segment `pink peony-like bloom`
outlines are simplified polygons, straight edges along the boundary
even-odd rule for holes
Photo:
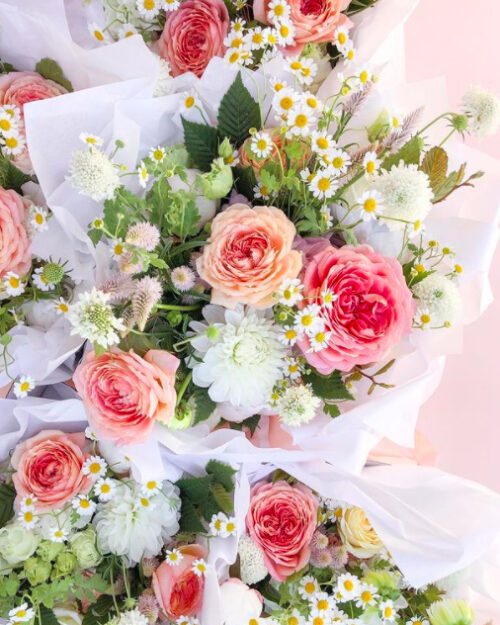
[[[204,582],[204,577],[196,574],[192,569],[193,563],[198,559],[206,559],[207,552],[203,546],[196,544],[182,546],[178,548],[183,557],[177,564],[173,565],[165,561],[153,572],[152,585],[154,593],[162,611],[170,620],[175,621],[182,616],[187,617],[195,615],[200,612],[203,600]]]
[[[5,190],[0,185],[0,278],[10,271],[22,276],[29,270],[31,263],[30,242],[25,227],[26,214],[30,203],[13,190]]]
[[[412,295],[406,284],[400,263],[396,259],[385,257],[375,252],[369,245],[356,246],[345,246],[339,249],[329,247],[315,255],[306,267],[304,277],[304,298],[309,305],[315,303],[321,306],[320,316],[325,323],[326,332],[331,332],[327,347],[321,351],[311,352],[309,339],[304,335],[297,343],[309,363],[322,374],[329,374],[334,370],[349,371],[356,365],[364,365],[378,361],[410,331],[414,308]],[[321,305],[321,292],[330,289],[338,298],[328,306]]]
[[[213,287],[211,302],[232,308],[238,303],[248,304],[257,308],[266,308],[272,306],[275,301],[273,295],[286,278],[296,278],[302,266],[301,253],[292,249],[295,232],[295,227],[282,211],[276,208],[260,206],[251,208],[241,204],[234,204],[213,220],[211,234],[201,256],[197,260],[197,269],[201,278]]]
[[[225,50],[224,39],[229,29],[229,15],[223,0],[184,0],[176,11],[167,12],[165,26],[159,41],[159,55],[170,64],[172,75],[177,76],[187,72],[191,72],[200,78],[211,59],[216,56],[223,56]]]
[[[176,403],[175,374],[180,361],[170,353],[160,350],[149,350],[143,359],[132,351],[126,352],[114,349],[99,356],[92,352],[87,353],[83,361],[77,368],[73,377],[74,384],[84,403],[89,415],[89,421],[102,438],[109,439],[119,445],[145,442],[149,436],[156,420],[168,422],[173,416]]]
[[[15,471],[12,478],[17,495],[16,502],[17,507],[24,496],[31,495],[36,497],[36,510],[49,510],[61,507],[77,495],[90,489],[92,482],[82,471],[83,465],[88,456],[84,451],[85,433],[67,434],[58,430],[45,430],[19,444],[14,451],[11,460],[11,464]]]
[[[0,107],[8,105],[13,105],[18,107],[21,113],[20,130],[23,137],[25,137],[24,118],[24,105],[30,102],[55,97],[67,93],[66,89],[60,85],[49,79],[46,79],[36,72],[24,71],[26,72],[11,72],[0,76]],[[12,159],[14,164],[26,173],[32,173],[32,167],[27,148],[26,148]]]
[[[261,594],[256,590],[250,587],[237,578],[230,578],[220,586],[221,603],[224,625],[238,625],[242,623],[247,623],[252,624],[259,621],[263,608],[263,599]]]
[[[308,563],[310,556],[310,544],[317,525],[317,517],[318,501],[309,488],[301,484],[291,485],[283,481],[272,483],[258,483],[252,488],[250,505],[246,519],[247,530],[254,542],[262,548],[266,565],[272,577],[279,581],[284,581],[289,576],[301,569]]]
[[[331,41],[334,37],[337,28],[341,26],[350,27],[352,23],[342,12],[349,6],[351,0],[287,0],[290,7],[290,20],[295,29],[295,44],[286,47],[286,52],[290,54],[299,54],[306,43],[318,43]],[[271,23],[268,17],[268,8],[271,0],[254,0],[253,6],[254,16],[257,21],[267,24]]]

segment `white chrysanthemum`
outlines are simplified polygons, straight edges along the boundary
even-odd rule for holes
[[[461,306],[461,300],[459,290],[456,284],[444,275],[437,273],[433,273],[412,287],[412,291],[417,298],[417,318],[423,313],[430,316],[430,325],[435,327],[440,326],[446,323],[453,323],[457,318],[460,312]]]
[[[146,616],[141,613],[138,609],[131,610],[121,613],[117,625],[149,625],[149,622]]]
[[[383,202],[379,215],[385,217],[384,221],[391,230],[403,229],[408,221],[413,223],[417,220],[423,220],[431,209],[433,193],[430,187],[428,176],[414,165],[406,165],[401,161],[398,166],[393,166],[390,171],[384,171],[373,180],[372,188],[381,194]],[[404,220],[402,222],[392,220]]]
[[[233,406],[259,409],[264,405],[276,382],[281,378],[285,364],[286,348],[280,343],[280,329],[269,317],[269,312],[246,308],[240,305],[233,310],[228,310],[220,306],[208,305],[203,308],[203,315],[208,323],[192,322],[190,327],[198,335],[191,343],[197,353],[190,363],[193,370],[193,382],[200,387],[209,387],[209,395],[214,402],[230,402]]]
[[[484,137],[492,135],[496,133],[500,125],[500,101],[498,97],[492,93],[480,87],[471,87],[464,95],[462,101],[462,109],[469,119],[468,130],[479,137]]]
[[[291,426],[298,426],[307,423],[313,419],[320,404],[321,400],[314,395],[310,387],[303,385],[297,385],[286,388],[283,394],[278,400],[276,409],[279,416],[284,423]]]
[[[240,537],[238,545],[238,553],[240,560],[240,570],[241,580],[247,585],[255,584],[264,579],[268,574],[268,570],[265,564],[264,555],[262,549],[246,534]]]
[[[116,190],[120,185],[120,179],[116,168],[110,160],[102,151],[93,148],[89,150],[79,151],[73,153],[69,171],[69,180],[74,187],[82,194],[90,197],[96,201],[101,201],[107,199],[112,199]]]
[[[129,563],[134,564],[139,562],[142,557],[151,557],[160,553],[165,540],[176,534],[179,529],[180,508],[181,504],[178,488],[169,482],[165,482],[161,492],[149,499],[150,505],[146,506],[136,505],[141,496],[140,489],[136,491],[124,484],[120,484],[115,491],[115,495],[110,501],[98,504],[97,511],[93,520],[97,534],[99,547],[102,553],[108,553],[126,557]]]
[[[125,331],[125,326],[121,318],[115,318],[112,308],[109,303],[110,295],[94,288],[91,291],[80,294],[78,302],[72,305],[68,314],[68,318],[73,326],[72,334],[78,334],[83,338],[98,343],[104,348],[119,342],[120,338],[116,331]]]

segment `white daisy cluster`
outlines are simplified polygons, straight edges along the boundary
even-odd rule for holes
[[[209,528],[212,535],[225,538],[236,535],[237,530],[236,519],[233,517],[229,517],[225,514],[222,511],[217,514],[213,515],[209,525]]]
[[[70,306],[68,318],[73,327],[71,334],[77,334],[84,338],[105,348],[112,345],[116,344],[120,341],[120,337],[118,333],[125,330],[125,326],[122,319],[115,317],[110,301],[110,295],[94,288],[91,291],[80,294],[78,301]]]
[[[26,146],[24,124],[19,107],[12,105],[5,105],[0,108],[0,146],[4,154],[10,156],[17,156],[25,150]]]
[[[419,327],[426,328],[432,328],[449,327],[455,322],[459,315],[461,308],[461,299],[459,289],[454,281],[442,274],[435,272],[427,276],[416,284],[411,287],[416,300],[416,305],[415,322]]]
[[[495,134],[500,126],[500,100],[496,95],[480,87],[471,87],[464,95],[462,101],[462,108],[465,114],[468,118],[468,130],[472,133],[482,138]]]

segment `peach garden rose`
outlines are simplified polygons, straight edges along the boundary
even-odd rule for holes
[[[240,302],[258,308],[268,308],[276,302],[273,296],[285,279],[297,277],[302,266],[301,253],[291,249],[296,232],[295,227],[282,211],[273,207],[259,206],[252,208],[242,204],[234,204],[213,220],[211,234],[201,256],[197,260],[197,267],[200,277],[213,287],[211,303],[233,308]]]
[[[25,199],[13,190],[5,190],[0,185],[0,278],[8,272],[12,272],[21,276],[29,270],[31,263],[30,243],[25,226],[28,204]]]

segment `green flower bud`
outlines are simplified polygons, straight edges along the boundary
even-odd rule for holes
[[[100,562],[102,558],[96,546],[96,533],[93,526],[89,525],[86,529],[75,534],[70,541],[70,547],[71,551],[76,557],[80,567],[86,569],[96,566]]]
[[[219,156],[225,159],[229,158],[233,153],[234,150],[232,145],[227,136],[219,146],[218,151]]]
[[[179,430],[186,429],[190,427],[194,414],[194,410],[192,406],[188,403],[178,407],[174,416],[174,417],[168,424],[169,429],[175,430]]]
[[[36,557],[30,557],[24,564],[24,571],[27,579],[30,585],[34,586],[45,582],[49,579],[52,567],[50,563]]]
[[[370,570],[365,573],[362,579],[364,583],[375,586],[379,591],[383,590],[385,591],[396,590],[398,586],[396,579],[387,571],[382,571]]]
[[[225,164],[223,158],[218,158],[213,161],[210,172],[197,177],[203,194],[208,199],[215,200],[223,197],[229,193],[232,187],[233,181],[233,175],[231,167]]]
[[[14,566],[23,562],[33,555],[39,543],[40,539],[32,531],[25,529],[19,522],[15,521],[0,529],[0,552],[3,558],[8,565]]]
[[[458,132],[463,133],[466,131],[469,125],[469,120],[467,116],[462,114],[453,115],[453,116],[451,121],[452,125]]]
[[[474,613],[472,609],[465,600],[458,599],[446,599],[433,603],[428,610],[428,617],[432,625],[472,625],[474,618]]]
[[[171,326],[174,327],[178,326],[182,322],[183,316],[181,312],[179,311],[169,311],[166,316],[167,319]]]
[[[44,561],[49,562],[54,561],[58,554],[65,549],[64,543],[59,543],[47,540],[43,540],[38,547],[37,551],[37,555]]]
[[[59,284],[63,280],[64,276],[64,270],[62,266],[57,263],[50,262],[46,264],[43,268],[42,273],[42,277],[47,283],[52,284]]]
[[[388,111],[384,109],[379,115],[372,125],[367,128],[368,140],[372,143],[386,136],[389,132],[389,116]]]
[[[77,564],[77,558],[73,553],[69,552],[61,552],[57,557],[55,561],[54,568],[52,574],[52,578],[55,579],[55,578],[68,575],[73,572]]]

